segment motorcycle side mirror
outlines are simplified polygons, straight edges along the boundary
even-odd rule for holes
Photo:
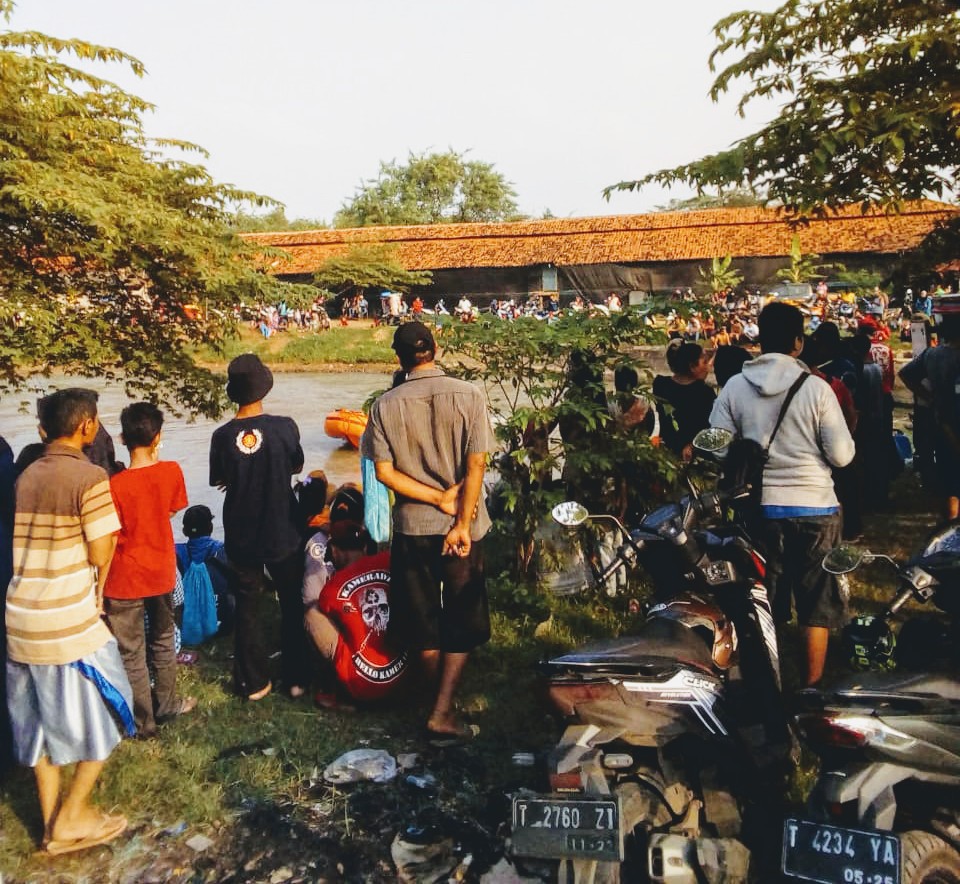
[[[555,506],[551,512],[552,518],[558,523],[566,527],[576,527],[582,525],[589,519],[590,515],[587,509],[581,504],[575,501],[565,501]]]
[[[844,545],[827,552],[822,561],[822,568],[829,573],[840,575],[854,571],[864,561],[872,557],[869,552],[853,546]]]
[[[734,438],[734,434],[729,430],[722,428],[709,427],[697,433],[692,442],[693,447],[699,451],[709,454],[714,454],[728,447]]]

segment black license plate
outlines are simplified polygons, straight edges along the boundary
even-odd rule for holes
[[[859,830],[788,818],[784,825],[782,868],[785,875],[822,884],[900,884],[900,842],[896,835],[884,832]]]
[[[619,799],[581,798],[574,799],[514,797],[512,804],[512,851],[515,855],[543,858],[563,858],[580,857],[604,861],[620,862],[623,858],[623,838],[620,828],[621,813]]]

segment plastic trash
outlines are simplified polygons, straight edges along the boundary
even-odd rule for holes
[[[323,778],[328,782],[336,785],[367,780],[378,783],[385,783],[395,778],[397,774],[397,765],[395,759],[385,750],[364,748],[347,751],[326,767]]]
[[[412,787],[422,790],[434,790],[437,786],[437,780],[430,772],[419,776],[411,774],[405,778],[405,782]]]

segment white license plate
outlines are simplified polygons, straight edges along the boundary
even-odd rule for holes
[[[900,884],[900,843],[897,836],[886,832],[860,830],[795,819],[787,819],[784,824],[782,870],[785,875],[822,884]]]
[[[544,858],[562,858],[581,857],[603,861],[620,862],[623,858],[623,838],[620,828],[621,813],[618,799],[522,797],[514,797],[512,804],[512,851],[514,855]]]

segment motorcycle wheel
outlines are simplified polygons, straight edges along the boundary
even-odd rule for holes
[[[901,835],[901,860],[902,884],[960,884],[960,854],[939,837],[923,831],[912,831]]]

